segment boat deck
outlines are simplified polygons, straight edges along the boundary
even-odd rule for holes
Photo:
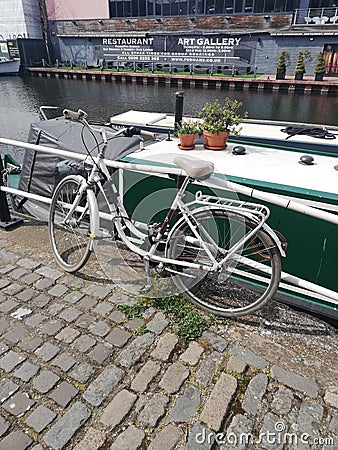
[[[231,136],[230,140],[241,142],[257,144],[268,146],[278,146],[303,151],[333,153],[338,153],[338,127],[334,126],[326,126],[315,124],[289,123],[272,121],[244,120],[241,126],[241,132],[239,137]],[[173,115],[162,113],[156,113],[130,110],[110,118],[110,123],[117,126],[130,125],[141,127],[152,130],[156,132],[173,132],[175,119]],[[281,130],[289,126],[303,128],[316,128],[327,132],[337,137],[331,139],[322,139],[302,134],[291,136]],[[188,116],[183,119],[189,119]]]

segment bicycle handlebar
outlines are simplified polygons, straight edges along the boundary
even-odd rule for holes
[[[65,109],[63,111],[64,118],[75,121],[80,121],[87,118],[88,117],[87,113],[80,109],[76,112],[71,110]]]
[[[135,135],[142,135],[140,136],[155,138],[155,133],[154,133],[131,126],[118,131],[115,136],[121,135],[122,134],[127,137],[131,137]],[[85,119],[89,116],[87,113],[80,109],[76,112],[68,109],[64,109],[63,114],[65,118],[74,121],[78,121],[83,123],[87,126],[92,129],[92,128]],[[94,130],[97,131],[99,130]]]

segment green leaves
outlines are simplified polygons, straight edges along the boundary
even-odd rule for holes
[[[237,100],[232,100],[226,96],[224,103],[222,104],[217,100],[211,101],[205,104],[200,111],[198,116],[202,118],[202,125],[204,129],[212,133],[220,133],[228,130],[234,134],[239,134],[240,130],[237,128],[243,119],[247,117],[247,111],[240,115],[239,111],[243,104]]]

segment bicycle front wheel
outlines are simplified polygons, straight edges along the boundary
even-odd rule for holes
[[[84,193],[77,208],[70,217],[67,217],[71,206],[74,202],[78,194],[81,183],[81,178],[71,175],[64,178],[57,186],[53,195],[49,215],[49,234],[52,250],[55,258],[60,267],[66,271],[71,273],[80,269],[87,261],[89,257],[91,241],[90,236],[91,228],[90,226],[91,210],[86,193]]]
[[[253,223],[241,216],[218,209],[201,211],[194,214],[193,222],[198,233],[206,247],[201,246],[201,240],[195,236],[190,226],[184,220],[172,234],[169,244],[167,256],[178,261],[193,262],[200,267],[188,267],[176,266],[173,280],[178,290],[199,307],[209,312],[228,317],[237,317],[252,313],[265,305],[274,295],[279,285],[281,273],[281,258],[279,250],[267,232],[261,230],[252,235],[220,269],[213,272],[206,269],[212,266],[212,259],[220,262],[231,248],[244,236],[251,232],[256,227]]]

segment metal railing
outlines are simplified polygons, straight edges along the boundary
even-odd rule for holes
[[[297,9],[294,11],[292,23],[293,26],[330,26],[334,25],[338,26],[338,7],[325,7],[323,8]]]

